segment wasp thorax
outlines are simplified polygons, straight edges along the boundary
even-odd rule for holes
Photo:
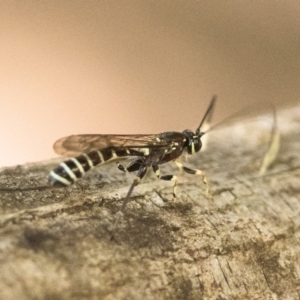
[[[190,130],[184,130],[183,133],[186,137],[187,138],[185,146],[186,150],[188,153],[189,154],[193,154],[199,151],[200,151],[201,147],[202,147],[202,143],[200,139],[202,135],[203,134],[197,135],[193,132]]]

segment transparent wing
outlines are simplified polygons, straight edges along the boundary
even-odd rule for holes
[[[158,134],[152,135],[112,135],[90,134],[85,134],[81,135],[73,135],[62,138],[55,142],[53,148],[56,153],[65,156],[74,156],[78,155],[82,153],[87,153],[93,150],[98,150],[110,147],[123,148],[147,148],[145,147],[158,148],[165,147],[169,144],[165,140],[161,139],[158,139],[159,135]]]

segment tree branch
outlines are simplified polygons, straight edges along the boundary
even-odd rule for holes
[[[185,164],[204,170],[208,178],[213,199],[205,198],[205,188],[199,177],[186,174],[179,175],[178,200],[172,202],[172,187],[170,183],[157,180],[153,174],[149,174],[135,190],[115,235],[115,241],[109,240],[116,213],[134,178],[121,173],[113,163],[92,171],[78,184],[67,188],[32,191],[0,192],[0,246],[1,252],[0,299],[153,299],[202,299],[265,298],[277,296],[283,298],[299,298],[299,254],[300,168],[299,150],[300,130],[300,107],[279,112],[278,124],[282,132],[282,145],[278,156],[271,169],[262,176],[257,175],[267,144],[258,139],[271,132],[262,121],[246,124],[241,124],[210,134],[211,140],[206,152],[199,153]],[[55,164],[46,162],[2,170],[0,174],[1,187],[26,187],[44,184],[46,176]],[[167,166],[161,170],[166,174],[177,172],[176,167]]]

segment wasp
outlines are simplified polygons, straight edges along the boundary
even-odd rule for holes
[[[73,135],[62,138],[55,142],[54,146],[54,151],[58,154],[65,156],[73,157],[59,164],[55,169],[51,171],[48,180],[49,184],[58,187],[67,186],[74,183],[86,173],[93,168],[108,162],[122,158],[135,157],[125,168],[121,163],[117,163],[117,167],[124,172],[137,172],[136,176],[123,202],[119,212],[123,212],[129,200],[134,188],[140,183],[150,167],[158,178],[167,181],[174,181],[173,194],[174,198],[176,197],[177,181],[177,176],[173,175],[161,175],[160,166],[169,162],[174,161],[178,167],[189,174],[200,175],[203,181],[206,185],[206,194],[209,194],[206,176],[201,170],[188,168],[177,160],[185,152],[190,155],[200,151],[202,146],[201,137],[206,133],[200,129],[205,122],[210,120],[216,101],[216,96],[214,96],[211,101],[200,123],[195,132],[187,129],[182,132],[163,132],[158,134],[120,135],[87,134],[79,135]]]
[[[178,159],[185,153],[192,155],[200,151],[202,147],[201,137],[214,128],[224,123],[224,120],[205,131],[201,129],[205,123],[210,122],[216,101],[216,96],[213,97],[199,125],[194,132],[188,129],[181,132],[170,131],[157,134],[119,135],[87,134],[67,136],[56,141],[53,147],[55,152],[63,156],[72,157],[61,163],[54,169],[50,173],[48,179],[49,185],[32,188],[20,188],[12,189],[1,188],[0,191],[21,191],[37,189],[41,190],[51,187],[64,187],[73,184],[87,172],[92,169],[105,163],[120,159],[133,157],[134,159],[125,167],[118,162],[116,167],[124,172],[137,172],[135,177],[124,199],[115,223],[115,229],[121,215],[124,211],[127,204],[134,189],[143,179],[149,168],[151,167],[158,179],[169,181],[174,181],[173,192],[174,199],[176,197],[177,183],[177,176],[173,175],[161,175],[160,166],[169,162],[175,162],[176,165],[185,172],[194,175],[200,175],[206,186],[206,196],[210,196],[207,179],[203,171],[189,168],[183,165]],[[279,134],[277,134],[276,119],[276,111],[273,107],[274,117],[274,123],[271,141],[268,152],[265,157],[262,167],[264,170],[272,163],[277,153],[279,145]],[[233,119],[238,113],[225,120]]]

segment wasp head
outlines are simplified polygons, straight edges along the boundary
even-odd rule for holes
[[[193,154],[200,151],[200,150],[202,146],[201,137],[208,131],[201,131],[201,128],[205,121],[210,122],[213,110],[216,100],[216,96],[213,96],[208,108],[195,132],[195,133],[188,129],[183,131],[183,133],[186,137],[186,141],[184,147],[185,147],[188,154]]]
[[[200,150],[202,146],[201,137],[204,133],[204,132],[195,133],[190,130],[186,129],[188,130],[184,130],[183,133],[185,135],[186,139],[185,147],[188,154],[193,154],[200,151]]]

